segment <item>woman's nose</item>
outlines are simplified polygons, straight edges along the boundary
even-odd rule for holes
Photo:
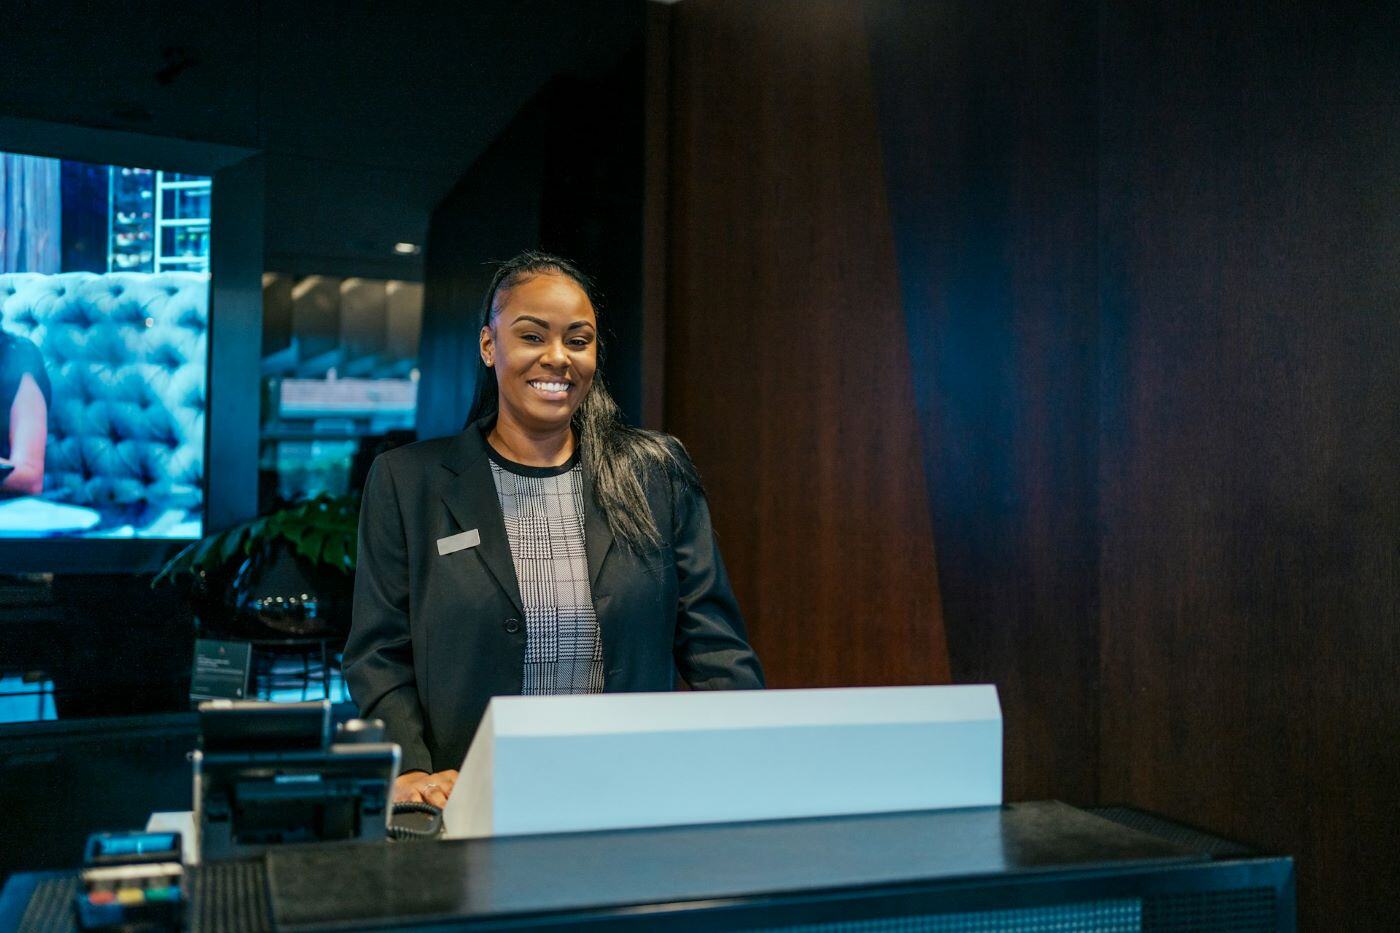
[[[546,345],[544,352],[544,362],[548,364],[563,367],[567,367],[569,358],[565,348],[562,342],[551,342]]]

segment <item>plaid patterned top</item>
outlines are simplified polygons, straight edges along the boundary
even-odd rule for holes
[[[584,527],[583,476],[577,448],[569,462],[557,467],[532,467],[507,461],[492,448],[488,451],[525,613],[526,643],[522,695],[598,693],[603,689],[602,646],[588,575]]]

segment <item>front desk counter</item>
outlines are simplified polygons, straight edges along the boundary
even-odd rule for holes
[[[471,840],[308,845],[282,848],[256,860],[215,863],[189,870],[189,927],[197,931],[382,929],[389,928],[708,930],[894,931],[1225,931],[1294,929],[1293,865],[1290,858],[1257,856],[1234,844],[1131,810],[1084,811],[1053,801],[984,808]],[[59,930],[72,928],[68,913],[76,883],[72,873],[15,875],[0,898],[0,929]]]

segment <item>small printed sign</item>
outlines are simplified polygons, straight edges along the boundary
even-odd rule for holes
[[[467,531],[442,538],[437,540],[438,555],[443,556],[476,546],[480,544],[480,535],[478,529],[471,529]]]
[[[252,647],[250,643],[200,639],[196,639],[190,695],[192,700],[225,699],[244,699],[247,693]]]

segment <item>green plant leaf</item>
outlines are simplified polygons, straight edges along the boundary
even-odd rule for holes
[[[152,579],[152,587],[166,581],[174,581],[183,575],[219,571],[280,540],[290,544],[297,554],[319,565],[331,566],[342,572],[353,572],[358,560],[358,528],[360,497],[355,495],[334,496],[323,494],[210,535],[183,548]]]
[[[346,555],[346,545],[343,536],[328,536],[325,540],[325,545],[323,555],[324,562],[343,572]]]
[[[223,534],[223,539],[219,544],[216,564],[229,564],[239,552],[249,529],[246,525],[230,529]]]
[[[263,541],[269,533],[269,530],[273,523],[269,516],[263,516],[252,521],[247,527],[247,534],[249,546],[255,542]]]
[[[325,535],[318,530],[310,529],[302,536],[295,545],[297,553],[315,563],[321,563],[321,553]]]
[[[278,523],[277,536],[296,546],[300,546],[302,539],[311,529],[308,525],[301,523],[294,523],[284,516]]]
[[[222,532],[201,540],[190,555],[188,563],[189,569],[197,569],[207,562],[211,554],[217,554],[227,532]]]
[[[151,583],[152,588],[165,581],[173,582],[180,574],[191,573],[191,560],[193,555],[205,545],[204,539],[191,543],[183,548],[167,562],[153,579]]]

